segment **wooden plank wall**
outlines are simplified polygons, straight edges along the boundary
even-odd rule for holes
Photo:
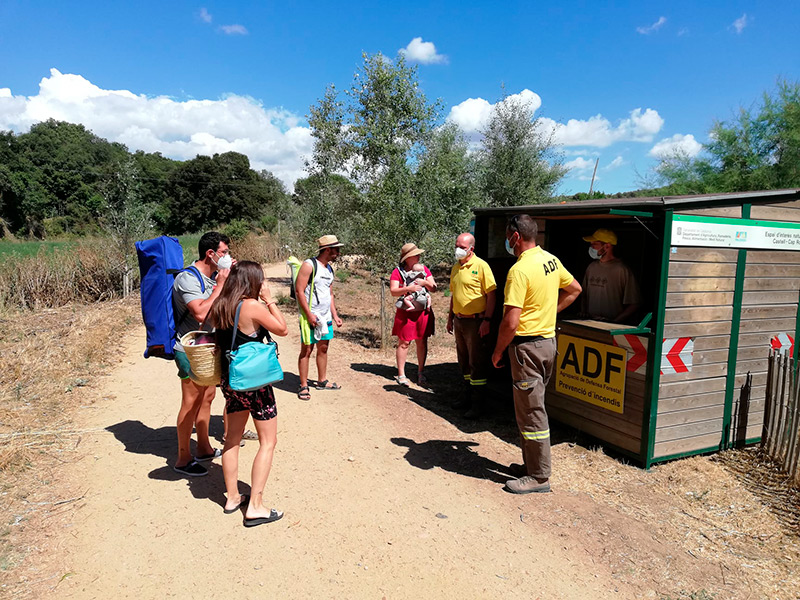
[[[739,442],[760,437],[762,432],[769,348],[771,338],[778,333],[786,333],[794,337],[800,287],[800,252],[786,251],[748,250],[746,265],[733,412],[731,439]],[[755,205],[751,207],[750,219],[800,222],[800,202],[795,201],[773,205]],[[752,376],[749,405],[741,404],[741,388],[749,371]]]
[[[694,337],[693,365],[690,372],[661,375],[660,380],[654,458],[709,448],[719,444],[722,432],[728,353],[738,250],[679,247],[671,248],[665,315],[664,338]]]

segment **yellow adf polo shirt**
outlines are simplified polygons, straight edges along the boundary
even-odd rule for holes
[[[450,286],[453,302],[453,313],[471,315],[483,312],[486,307],[486,294],[496,289],[496,282],[490,267],[484,260],[473,254],[465,264],[458,262],[451,268]]]
[[[574,279],[555,256],[537,246],[523,252],[509,271],[505,287],[505,305],[522,309],[516,335],[554,337],[559,290],[569,285]]]

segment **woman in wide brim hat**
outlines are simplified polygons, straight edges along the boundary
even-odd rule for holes
[[[405,374],[405,364],[409,348],[412,341],[416,343],[418,366],[418,384],[425,385],[424,369],[427,356],[428,338],[435,333],[435,317],[432,309],[422,309],[413,311],[397,308],[392,333],[398,337],[398,344],[396,354],[398,373],[395,379],[400,385],[408,385],[409,381]],[[421,254],[425,252],[413,243],[407,243],[401,247],[399,266],[393,270],[390,279],[390,292],[392,296],[399,297],[417,291],[422,287],[426,288],[429,292],[435,291],[437,286],[429,269],[425,267],[425,279],[407,285],[400,270],[410,271],[415,264],[419,263]]]

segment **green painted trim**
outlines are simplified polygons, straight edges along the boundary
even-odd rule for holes
[[[664,214],[662,249],[659,284],[657,294],[656,320],[654,326],[654,332],[648,346],[648,361],[645,390],[649,390],[649,403],[645,404],[642,424],[641,459],[645,469],[650,468],[654,451],[659,395],[661,354],[662,352],[666,302],[669,268],[672,224],[673,216],[672,210],[667,210]]]
[[[608,332],[611,336],[620,335],[646,335],[651,333],[651,329],[647,327],[635,327],[637,328],[614,330],[609,330]]]
[[[613,208],[609,210],[609,214],[613,215],[632,216],[636,216],[652,218],[654,215],[650,212],[636,211],[632,210],[614,209]]]
[[[724,411],[720,445],[720,450],[733,446],[730,437],[730,428],[732,420],[733,401],[738,353],[738,348],[744,285],[745,271],[747,259],[747,249],[739,249],[737,259],[731,328],[727,366]],[[742,220],[749,219],[751,204],[742,204]]]
[[[715,453],[719,451],[719,447],[717,446],[707,448],[664,456],[651,459],[651,465],[657,463],[689,457],[701,454]]]
[[[752,226],[768,227],[782,229],[800,229],[800,223],[785,222],[779,221],[753,220],[749,219],[749,207],[748,210],[748,217],[744,217],[745,207],[751,206],[747,204],[742,207],[743,213],[743,217],[739,219],[733,218],[711,217],[703,217],[688,215],[674,215],[674,221],[690,222],[712,224],[720,224]]]

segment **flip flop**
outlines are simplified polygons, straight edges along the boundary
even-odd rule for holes
[[[247,506],[249,499],[249,495],[243,493],[240,497],[240,502],[235,508],[229,509],[224,508],[224,514],[232,514],[238,511],[243,507]]]
[[[340,390],[341,386],[334,382],[330,382],[327,379],[323,381],[316,381],[313,385],[315,389],[320,390]]]
[[[222,452],[218,449],[214,449],[214,451],[210,454],[195,457],[194,460],[198,462],[203,462],[210,461],[214,459],[222,456]]]
[[[402,376],[395,376],[394,378],[397,383],[402,386],[409,386],[410,380],[404,375]]]
[[[298,390],[297,395],[300,400],[308,401],[312,398],[311,397],[309,390],[309,386],[303,386]]]
[[[245,527],[253,527],[259,525],[273,522],[278,520],[283,517],[284,513],[273,508],[270,512],[269,517],[245,518],[243,523]]]

